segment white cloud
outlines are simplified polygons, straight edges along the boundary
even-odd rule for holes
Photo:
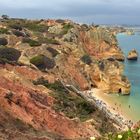
[[[37,8],[43,6],[45,4],[46,5],[47,4],[49,7],[49,3],[50,2],[46,3],[47,1],[43,0],[0,0],[0,6],[3,7],[1,6],[11,8],[18,8],[16,9],[23,8]]]
[[[66,0],[0,0],[0,7],[17,8],[17,9],[22,8],[41,8],[39,7],[45,8],[52,7],[53,10],[54,6],[56,8],[65,8],[62,6],[73,5],[86,5],[84,6],[89,5],[100,5],[101,3],[101,5],[105,4],[103,5],[118,6],[135,6],[140,5],[140,1],[138,0],[132,0],[134,1],[130,0],[68,0],[70,1]]]
[[[127,16],[127,21],[129,16],[132,20],[136,19],[135,20],[137,19],[132,17],[137,17],[138,21],[140,18],[139,19],[140,8],[139,10],[140,4],[140,0],[0,0],[0,13],[3,14],[9,14],[10,16],[23,17],[34,17],[38,18],[49,17],[69,17],[76,18],[80,20],[84,20],[87,19],[88,21],[92,21],[91,17],[98,21],[102,21],[102,19],[111,19],[108,22],[114,21],[114,17],[117,17],[117,21],[118,20],[120,16],[120,21],[124,21],[124,17]],[[99,19],[102,18],[101,20]]]

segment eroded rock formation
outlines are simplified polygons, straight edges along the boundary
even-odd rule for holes
[[[137,60],[138,58],[138,52],[134,49],[132,50],[128,53],[127,59],[130,60]]]
[[[5,28],[1,28],[0,37],[7,41],[2,47],[5,51],[5,55],[0,55],[0,126],[0,136],[4,139],[8,139],[12,137],[13,140],[19,137],[23,137],[23,139],[43,140],[66,139],[87,139],[91,136],[97,136],[101,135],[100,129],[105,133],[108,131],[115,131],[115,128],[110,120],[109,120],[93,106],[91,106],[80,97],[73,91],[69,91],[65,86],[67,84],[75,87],[80,90],[89,90],[95,87],[101,89],[107,93],[113,93],[130,94],[130,84],[127,77],[123,76],[123,65],[120,61],[124,61],[124,56],[121,50],[118,46],[115,36],[107,29],[97,26],[80,25],[67,20],[43,20],[37,21],[14,19],[9,19],[8,21],[4,21],[1,23]],[[9,56],[8,48],[13,48],[18,51],[12,51]],[[18,34],[13,34],[13,30],[20,31],[21,36]]]

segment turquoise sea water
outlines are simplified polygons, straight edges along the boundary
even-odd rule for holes
[[[130,96],[124,96],[110,95],[113,96],[109,99],[113,98],[113,102],[118,103],[116,104],[121,104],[122,112],[123,112],[131,119],[135,122],[140,120],[140,59],[139,57],[138,61],[131,61],[125,60],[124,65],[125,63],[125,69],[124,73],[129,79],[131,83],[131,92]],[[118,34],[117,37],[119,44],[120,48],[122,49],[126,56],[127,56],[128,52],[134,48],[138,51],[139,55],[140,53],[140,34],[136,33],[136,34],[131,36],[124,34]],[[130,109],[129,107],[130,104]]]
[[[131,115],[135,122],[136,121],[140,120],[140,59],[139,57],[138,61],[131,61],[125,60],[124,65],[125,63],[125,74],[129,79],[131,83],[131,93],[129,97],[120,97],[123,99],[119,99],[128,105],[128,103],[131,107],[129,113],[129,114],[131,118]],[[124,34],[118,34],[117,37],[119,44],[119,45],[127,57],[128,52],[134,48],[138,51],[139,55],[140,53],[140,34],[136,33],[136,34],[131,36]]]

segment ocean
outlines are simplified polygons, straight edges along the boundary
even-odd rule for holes
[[[139,121],[140,121],[140,57],[139,58],[137,61],[130,61],[126,59],[125,58],[125,62],[123,62],[125,66],[124,75],[126,75],[131,83],[131,91],[130,95],[126,96],[115,94],[109,94],[102,95],[102,98],[110,104],[111,106],[112,107],[121,114],[125,116],[128,119],[130,119],[135,123]],[[126,33],[122,33],[117,35],[117,39],[120,47],[124,53],[127,59],[127,55],[129,51],[135,48],[138,52],[140,56],[140,33],[136,33],[135,35],[130,36],[125,34]]]
[[[124,75],[126,75],[129,79],[131,83],[131,92],[130,96],[120,96],[114,97],[112,98],[116,98],[117,102],[120,103],[123,110],[127,116],[128,116],[135,122],[140,120],[140,58],[136,61],[130,61],[126,59],[124,63],[125,67]],[[138,33],[137,33],[134,35],[130,36],[125,34],[126,33],[122,33],[117,35],[117,39],[120,47],[124,53],[126,57],[129,51],[135,48],[138,52],[140,55],[140,34]],[[130,105],[130,109],[129,107]]]
[[[125,62],[123,62],[125,66],[124,75],[126,75],[129,79],[131,83],[131,94],[128,96],[121,96],[114,94],[109,95],[105,97],[107,100],[114,104],[118,104],[116,105],[120,108],[122,108],[118,110],[120,111],[121,110],[122,114],[124,114],[130,119],[134,122],[136,122],[140,120],[140,58],[136,61],[130,61],[126,59]],[[122,33],[117,35],[117,39],[120,47],[124,53],[126,57],[129,51],[135,48],[138,52],[140,55],[140,34],[138,33],[137,33],[134,35],[130,36],[125,34],[126,33]]]
[[[129,51],[135,48],[138,52],[140,56],[140,34],[138,33],[137,33],[134,35],[130,36],[125,34],[126,33],[122,33],[117,35],[117,39],[120,47],[124,53],[126,57],[125,62],[122,63],[125,65],[124,75],[126,75],[131,83],[131,91],[130,95],[126,96],[115,94],[102,94],[97,92],[96,94],[95,94],[97,98],[102,100],[110,106],[110,107],[121,115],[122,115],[128,120],[132,120],[134,124],[135,123],[139,121],[140,121],[140,58],[136,61],[131,61],[127,60],[127,55]]]

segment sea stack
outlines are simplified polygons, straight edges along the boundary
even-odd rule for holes
[[[132,50],[128,53],[127,59],[130,60],[137,60],[138,58],[138,52],[134,49]]]

